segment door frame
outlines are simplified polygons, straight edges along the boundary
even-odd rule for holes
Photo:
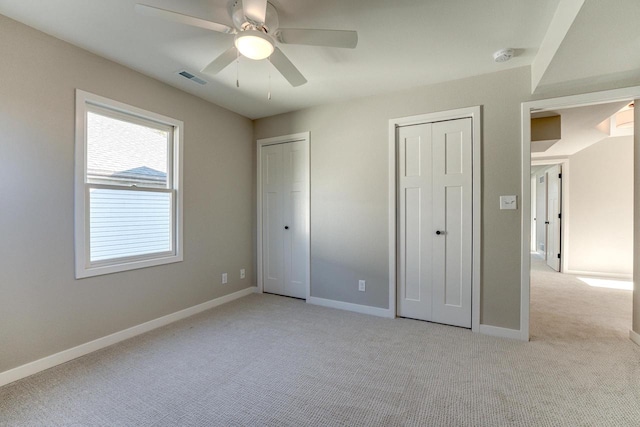
[[[521,180],[522,207],[521,226],[521,296],[520,319],[520,340],[529,341],[530,337],[530,229],[531,214],[530,185],[531,148],[531,113],[533,112],[563,108],[571,108],[613,102],[632,101],[640,98],[640,86],[625,88],[561,97],[524,102],[521,105],[521,169],[522,173]],[[634,170],[638,169],[639,165],[634,165]],[[634,133],[638,130],[634,128]]]
[[[280,144],[295,142],[304,142],[307,146],[307,170],[308,174],[306,182],[306,189],[308,198],[308,202],[305,207],[306,211],[305,231],[308,237],[308,253],[306,277],[306,300],[308,301],[310,297],[310,289],[311,285],[310,278],[311,239],[310,232],[310,202],[311,198],[310,189],[310,132],[304,132],[300,133],[256,140],[257,185],[256,189],[257,213],[257,264],[256,268],[257,274],[257,293],[263,293],[263,256],[262,245],[263,241],[262,236],[263,231],[262,216],[262,210],[263,206],[262,199],[262,148],[266,146]]]
[[[397,191],[398,179],[397,175],[398,127],[467,118],[472,118],[472,196],[473,200],[472,225],[472,284],[471,323],[473,332],[480,332],[480,326],[481,236],[481,131],[481,106],[470,107],[392,119],[389,120],[389,221],[388,225],[389,241],[389,310],[391,318],[397,316],[397,303],[396,299],[397,287],[397,214],[398,208]]]

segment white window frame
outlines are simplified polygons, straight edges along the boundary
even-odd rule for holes
[[[75,180],[75,276],[78,279],[183,261],[183,193],[182,189],[183,129],[183,122],[172,118],[148,111],[77,89],[76,94]],[[137,188],[86,183],[87,152],[87,117],[88,111],[107,111],[109,116],[123,118],[129,122],[149,125],[148,121],[155,122],[161,127],[169,126],[172,130],[172,139],[168,152],[168,163],[172,166],[167,189]],[[171,193],[173,202],[172,219],[172,251],[93,262],[90,261],[89,230],[89,190],[92,187],[118,189],[125,189],[129,191],[158,191]]]

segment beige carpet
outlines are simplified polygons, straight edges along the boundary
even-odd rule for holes
[[[557,273],[548,266],[542,258],[534,255],[531,260],[532,273],[531,280],[531,317],[530,330],[531,340],[564,341],[597,340],[603,342],[619,339],[628,339],[632,321],[632,291],[591,287],[577,277],[589,277]]]
[[[627,339],[628,321],[602,308],[603,299],[629,306],[629,292],[606,298],[597,290],[595,300],[582,295],[576,284],[560,288],[540,282],[550,272],[534,271],[533,342],[526,343],[474,334],[467,330],[405,319],[385,319],[309,305],[297,300],[269,295],[253,295],[49,370],[0,389],[0,426],[256,426],[402,426],[640,426],[640,348]]]

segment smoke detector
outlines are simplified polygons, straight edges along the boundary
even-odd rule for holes
[[[493,54],[494,61],[497,63],[502,63],[510,60],[514,55],[514,49],[508,48],[506,49],[502,49],[498,51]]]

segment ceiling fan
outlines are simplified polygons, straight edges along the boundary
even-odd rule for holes
[[[358,41],[357,31],[316,29],[279,28],[278,15],[274,6],[266,0],[232,0],[229,11],[233,23],[233,27],[203,19],[143,4],[136,4],[135,9],[142,14],[235,36],[234,45],[215,59],[200,71],[206,74],[215,75],[237,59],[239,54],[254,60],[268,59],[293,87],[305,84],[307,80],[280,49],[275,45],[280,44],[291,44],[346,48],[355,48]]]

